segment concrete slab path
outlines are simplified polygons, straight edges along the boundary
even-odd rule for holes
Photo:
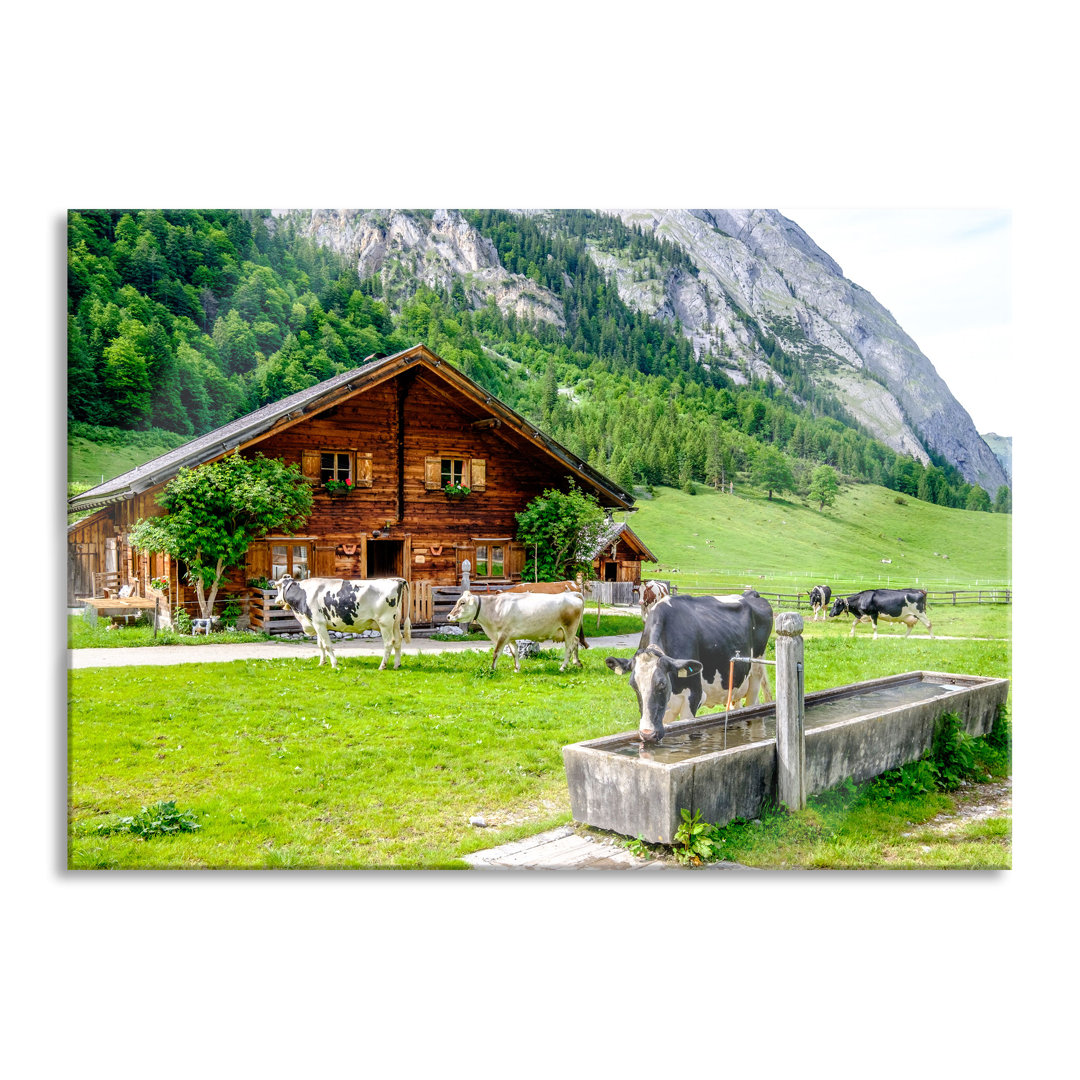
[[[665,870],[748,870],[753,868],[733,863],[718,863],[700,867],[691,867],[669,860],[637,858],[626,848],[612,841],[580,833],[569,825],[524,839],[468,855],[463,858],[475,869],[494,870],[630,870],[660,871]]]
[[[73,669],[98,667],[171,665],[176,664],[228,662],[245,659],[297,659],[310,661],[319,655],[318,644],[313,639],[195,645],[172,645],[68,650],[68,666]],[[441,641],[415,636],[410,644],[403,646],[402,656],[436,653],[474,651],[491,653],[492,643],[477,641]],[[383,646],[380,638],[358,638],[333,643],[338,659],[358,655],[382,656]],[[636,648],[641,634],[634,634],[588,639],[591,650]],[[541,642],[541,648],[561,648],[561,643]],[[502,663],[512,663],[507,657]]]

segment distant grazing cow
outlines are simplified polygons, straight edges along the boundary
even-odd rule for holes
[[[910,635],[916,621],[923,622],[932,635],[932,624],[925,614],[926,604],[926,590],[913,589],[899,590],[877,589],[864,591],[848,597],[837,597],[829,614],[830,618],[846,612],[854,616],[851,632],[852,637],[857,626],[862,621],[872,622],[874,629],[873,638],[877,638],[877,625],[879,620],[905,622],[909,628],[905,637]]]
[[[641,590],[640,606],[643,619],[647,616],[648,612],[655,603],[671,594],[669,588],[665,582],[655,580],[651,580],[644,583]]]
[[[378,628],[384,643],[384,651],[379,670],[384,670],[392,649],[396,651],[394,669],[400,668],[402,643],[411,641],[411,622],[410,613],[411,593],[409,583],[403,578],[349,580],[333,578],[309,578],[298,582],[286,573],[278,582],[278,603],[295,614],[305,632],[316,636],[320,649],[320,667],[329,655],[331,666],[336,668],[337,660],[329,639],[329,630],[352,632]]]
[[[569,591],[583,594],[583,580],[580,575],[575,581],[566,580],[551,582],[523,582],[501,591],[513,593],[557,594]],[[577,635],[580,648],[586,649],[590,647],[585,639],[582,621],[578,628]]]
[[[814,613],[813,621],[818,621],[819,615],[822,619],[826,619],[828,615],[828,607],[831,596],[831,588],[827,585],[821,585],[813,587],[810,593],[810,606]]]
[[[565,671],[571,662],[579,666],[577,633],[584,613],[584,598],[580,592],[565,591],[551,594],[526,592],[514,593],[507,591],[482,595],[465,591],[447,617],[449,622],[478,623],[489,638],[495,642],[492,664],[494,670],[501,651],[509,642],[512,646],[515,671],[520,671],[520,660],[516,641],[527,639],[539,642],[547,640],[565,641],[565,659],[559,670]]]
[[[749,662],[764,655],[773,625],[772,607],[753,590],[738,595],[720,597],[683,595],[666,597],[652,605],[645,622],[638,649],[632,660],[607,656],[606,663],[616,674],[628,674],[640,706],[639,735],[644,741],[658,741],[663,737],[666,723],[695,716],[701,707],[725,704],[730,689],[732,700],[755,704],[760,690],[766,701],[772,698],[765,666]],[[730,664],[737,653],[733,674]]]

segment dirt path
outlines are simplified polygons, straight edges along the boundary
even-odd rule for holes
[[[951,794],[957,799],[956,812],[939,815],[926,824],[928,829],[943,834],[950,833],[970,822],[1010,816],[1012,807],[1012,776],[1003,780],[982,784],[965,784]]]

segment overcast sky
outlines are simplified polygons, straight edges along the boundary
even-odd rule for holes
[[[1013,435],[1015,400],[1010,384],[1011,312],[1010,211],[991,209],[784,209],[780,211],[801,226],[842,268],[845,276],[870,292],[888,310],[929,359],[961,405],[967,410],[981,434]]]

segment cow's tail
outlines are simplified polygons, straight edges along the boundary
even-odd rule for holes
[[[399,601],[402,613],[401,626],[403,640],[406,644],[411,642],[411,586],[407,579],[403,579],[401,592],[399,595]]]

